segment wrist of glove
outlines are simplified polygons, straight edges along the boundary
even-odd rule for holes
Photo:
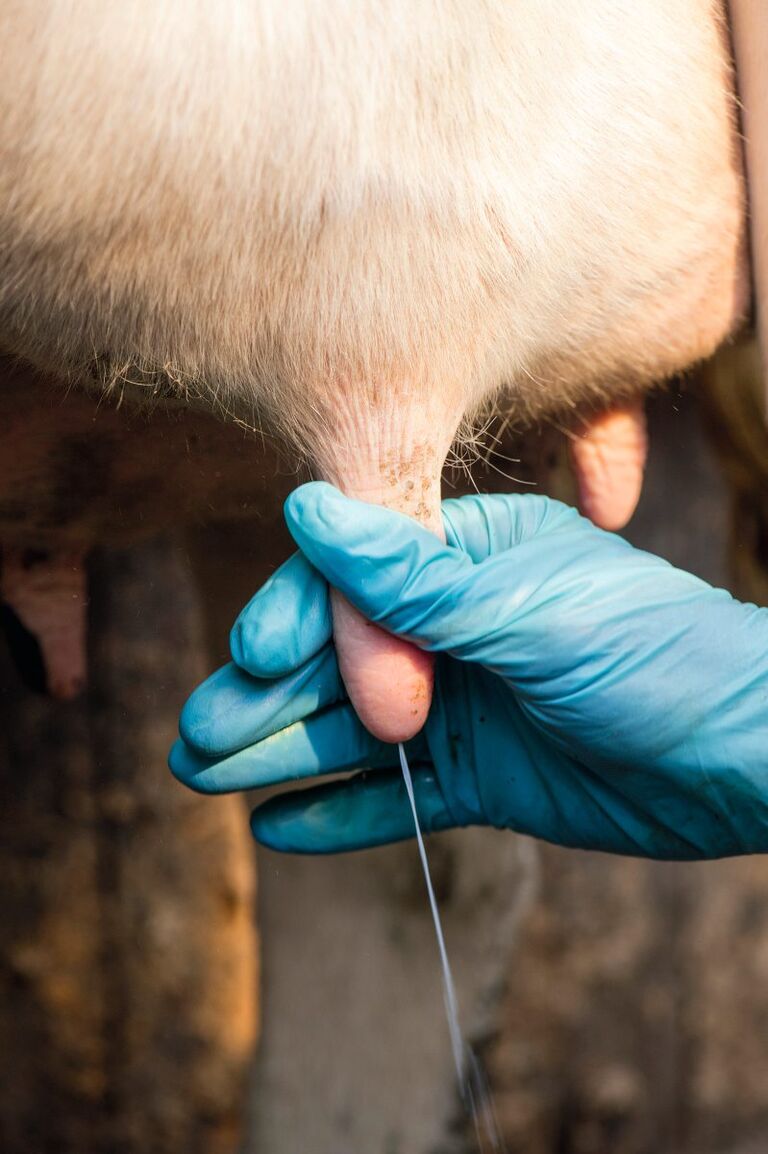
[[[181,715],[181,737],[171,754],[171,769],[181,781],[204,792],[257,788],[365,768],[367,773],[272,798],[253,814],[254,835],[272,847],[308,853],[354,849],[412,836],[413,830],[395,748],[368,735],[347,700],[332,644],[328,581],[380,626],[438,654],[434,703],[424,730],[408,746],[420,819],[426,831],[477,823],[509,828],[566,845],[667,858],[713,857],[768,849],[768,611],[746,604],[601,530],[559,502],[536,496],[470,497],[444,503],[446,545],[406,517],[344,497],[329,485],[315,483],[298,489],[286,502],[287,521],[300,549],[245,607],[232,632],[232,662],[194,692]]]

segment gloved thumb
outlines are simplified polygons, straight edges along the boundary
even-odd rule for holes
[[[286,501],[285,520],[298,546],[313,565],[370,620],[429,649],[440,649],[457,644],[456,629],[461,630],[461,616],[449,611],[452,623],[446,621],[447,610],[458,607],[462,592],[475,567],[464,551],[443,544],[438,538],[405,515],[346,497],[331,485],[317,481],[297,488]]]

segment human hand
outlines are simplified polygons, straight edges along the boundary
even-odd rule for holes
[[[304,852],[326,852],[375,845],[413,835],[413,827],[394,747],[378,741],[365,732],[345,697],[332,644],[327,579],[374,622],[439,655],[434,703],[424,730],[408,746],[421,824],[427,831],[477,823],[509,828],[562,844],[663,858],[713,857],[768,849],[768,611],[736,602],[731,596],[595,527],[565,505],[539,496],[485,496],[444,502],[446,545],[405,516],[345,498],[329,485],[316,483],[298,488],[285,505],[288,524],[302,551],[283,566],[243,611],[231,634],[234,663],[215,674],[193,694],[182,713],[181,737],[171,754],[171,769],[185,784],[208,793],[259,787],[369,766],[366,774],[269,799],[252,817],[255,837],[276,848]]]

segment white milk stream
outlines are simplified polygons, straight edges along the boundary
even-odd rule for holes
[[[459,1022],[457,996],[447,953],[441,921],[432,883],[425,846],[418,818],[412,779],[403,744],[399,742],[398,746],[401,768],[414,821],[416,835],[438,946],[441,964],[445,1007],[453,1055],[461,1096],[473,1122],[481,1154],[490,1151],[503,1154],[505,1148],[498,1131],[490,1091],[477,1058],[469,1045],[463,1039]]]

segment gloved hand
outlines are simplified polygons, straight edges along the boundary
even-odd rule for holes
[[[302,852],[327,852],[371,846],[413,835],[413,828],[395,748],[366,733],[345,697],[332,645],[327,579],[371,620],[438,654],[435,699],[424,731],[407,746],[422,826],[428,831],[477,823],[509,828],[565,845],[671,859],[704,858],[768,850],[768,611],[745,603],[595,527],[566,505],[538,496],[477,496],[443,503],[447,545],[399,514],[346,498],[328,484],[314,483],[295,490],[285,506],[289,528],[301,548],[253,598],[231,632],[233,664],[217,672],[192,695],[181,716],[181,734],[169,761],[175,775],[197,791],[217,792],[258,787],[368,766],[371,772],[271,798],[253,813],[254,836],[274,848]]]

